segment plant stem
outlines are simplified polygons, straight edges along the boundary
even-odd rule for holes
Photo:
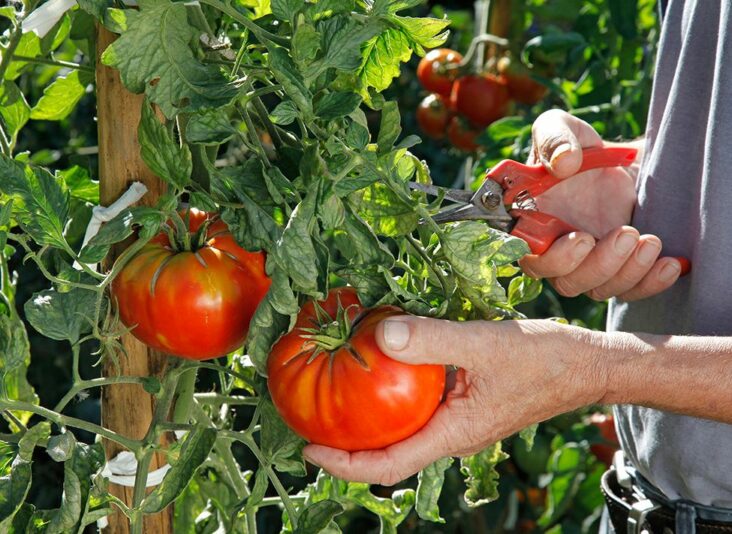
[[[25,237],[17,234],[8,234],[8,239],[21,245],[26,253],[25,259],[29,258],[33,260],[45,278],[54,283],[61,285],[67,285],[73,287],[95,291],[99,290],[99,286],[90,284],[80,283],[64,280],[57,277],[50,273],[41,259],[44,253],[48,250],[48,246],[44,246],[36,253],[29,246]]]
[[[204,362],[196,362],[196,367],[208,369],[219,372],[223,372],[231,376],[237,378],[245,383],[253,389],[254,389],[254,384],[251,379],[239,373],[228,368],[217,365]]]
[[[121,376],[115,377],[106,377],[87,380],[83,380],[75,384],[63,397],[54,408],[54,411],[61,413],[71,400],[80,392],[84,390],[107,385],[122,384],[144,384],[144,377]]]
[[[268,41],[283,46],[288,47],[290,43],[289,39],[273,34],[261,27],[234,8],[219,0],[201,0],[201,3],[211,6],[228,15],[251,31],[259,40],[263,42]]]
[[[142,445],[136,454],[138,462],[135,477],[135,483],[133,491],[131,530],[131,534],[143,534],[143,515],[140,507],[145,495],[150,464],[154,455],[157,442],[162,431],[159,424],[167,419],[181,374],[188,368],[185,364],[181,364],[177,359],[169,358],[165,377],[162,384],[162,390],[156,404],[152,419]]]
[[[257,133],[256,128],[248,111],[244,107],[240,108],[240,112],[246,124],[250,142],[253,140],[255,148],[259,154],[260,158],[266,167],[269,168],[272,166],[261,139]]]
[[[414,238],[411,234],[407,234],[406,238],[410,244],[415,250],[424,260],[429,269],[436,275],[439,280],[445,298],[449,298],[449,285],[444,275],[438,268],[433,265],[433,259],[429,257],[425,249],[423,248],[421,243]]]
[[[4,399],[0,401],[0,410],[7,410],[24,411],[36,414],[60,426],[66,426],[83,430],[99,435],[122,446],[131,451],[135,452],[140,449],[141,441],[127,438],[115,432],[90,422],[67,416],[45,408],[27,402]]]
[[[22,56],[22,55],[13,54],[12,59],[18,61],[22,61],[30,63],[34,63],[73,69],[93,73],[95,72],[94,67],[79,64],[62,60],[58,60],[50,58]]]
[[[195,394],[195,401],[204,404],[212,404],[216,405],[220,404],[243,405],[256,405],[259,403],[259,399],[255,397],[237,396],[228,396],[215,393],[199,393]]]

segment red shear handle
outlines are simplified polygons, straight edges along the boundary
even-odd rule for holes
[[[551,215],[542,212],[516,209],[510,211],[510,215],[515,219],[515,224],[510,233],[514,236],[522,239],[527,242],[532,254],[543,254],[558,238],[577,230],[567,223]]]
[[[487,173],[487,177],[499,183],[504,189],[504,202],[511,205],[520,193],[527,192],[532,198],[537,196],[558,184],[561,180],[552,175],[541,165],[525,165],[512,160],[504,160],[497,165]],[[630,147],[597,147],[583,149],[582,154],[583,160],[578,173],[600,168],[611,167],[625,167],[631,165],[635,160],[638,152],[636,148]]]
[[[558,238],[577,230],[575,228],[558,218],[542,212],[515,209],[510,211],[510,215],[515,219],[515,225],[511,232],[513,236],[520,238],[527,242],[532,254],[542,255]],[[684,276],[691,271],[691,262],[685,257],[674,257],[681,265],[680,276]]]

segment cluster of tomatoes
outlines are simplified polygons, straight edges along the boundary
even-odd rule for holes
[[[375,339],[375,328],[384,318],[405,313],[394,306],[363,307],[354,288],[346,287],[331,290],[326,299],[317,305],[311,301],[304,304],[293,329],[274,345],[268,361],[269,389],[275,406],[291,428],[309,441],[349,450],[382,448],[412,435],[428,421],[441,402],[445,381],[445,368],[440,365],[410,365],[391,359],[380,350]],[[123,268],[113,282],[112,288],[120,318],[137,338],[152,348],[186,359],[203,360],[222,356],[241,347],[245,342],[251,319],[272,284],[265,270],[264,252],[248,252],[237,244],[224,221],[217,214],[191,209],[181,213],[182,234],[162,232],[147,243]]]
[[[486,73],[461,75],[463,56],[454,50],[442,48],[430,51],[420,62],[417,71],[418,78],[423,87],[431,93],[423,99],[417,109],[416,116],[419,127],[427,136],[437,139],[446,137],[454,147],[467,152],[476,151],[479,147],[477,139],[483,129],[493,122],[507,115],[511,101],[532,105],[543,98],[547,90],[545,86],[532,79],[527,69],[506,56],[497,61],[491,61],[488,66],[497,73]]]

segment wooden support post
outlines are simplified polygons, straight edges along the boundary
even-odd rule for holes
[[[141,159],[137,133],[143,99],[142,95],[134,95],[125,89],[116,70],[102,65],[99,59],[106,48],[115,38],[114,34],[98,25],[97,36],[97,63],[96,68],[100,193],[102,205],[108,205],[118,198],[134,181],[142,181],[149,190],[141,203],[152,206],[163,191],[164,185],[147,167]],[[104,426],[126,436],[136,439],[143,438],[152,419],[154,404],[153,398],[138,385],[113,385],[102,389],[102,421]],[[165,355],[149,349],[130,334],[121,339],[128,355],[120,357],[120,370],[123,375],[142,376],[159,376],[164,372],[166,359]],[[144,523],[144,532],[154,534],[172,533],[172,510],[170,508],[159,514],[146,517]],[[109,526],[105,532],[112,534],[129,534],[128,520],[123,514],[118,513],[109,517]],[[128,505],[132,504],[133,489],[111,484],[110,491]],[[113,458],[122,449],[117,445],[105,440],[105,447],[108,458]],[[166,462],[160,454],[154,458],[151,464],[151,471],[160,467]],[[108,363],[103,370],[104,375],[115,375],[118,369]],[[113,252],[117,255],[123,247]]]

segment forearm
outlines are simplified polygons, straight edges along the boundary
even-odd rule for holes
[[[604,333],[601,347],[596,356],[607,379],[607,392],[601,402],[608,404],[635,404],[677,413],[732,423],[732,337],[717,337],[665,336],[625,333]]]

